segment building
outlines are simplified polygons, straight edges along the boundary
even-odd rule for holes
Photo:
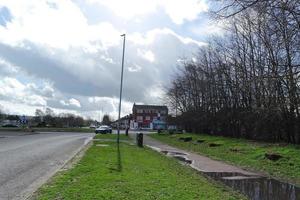
[[[20,124],[20,120],[12,120],[6,119],[0,122],[0,124],[1,126],[6,127],[19,127],[21,123]]]
[[[167,106],[149,105],[138,105],[134,104],[132,110],[132,117],[130,123],[130,128],[133,129],[140,129],[138,128],[145,129],[156,129],[154,130],[161,129],[166,129],[166,119],[168,115],[168,110]]]
[[[121,118],[120,119],[120,129],[124,129],[129,128],[131,119],[132,119],[132,114],[130,114],[125,116]],[[119,121],[117,120],[113,122],[112,122],[111,126],[114,128],[117,128],[118,127],[118,123]]]

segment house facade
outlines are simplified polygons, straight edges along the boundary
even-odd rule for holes
[[[132,114],[130,114],[125,116],[121,118],[120,117],[120,122],[119,120],[115,120],[117,121],[112,122],[111,126],[114,128],[118,128],[118,123],[120,123],[119,126],[120,124],[120,129],[123,129],[130,128],[130,123],[132,118]]]
[[[145,129],[156,129],[154,130],[161,129],[165,129],[166,127],[166,119],[168,115],[168,110],[167,106],[151,105],[140,105],[134,104],[132,110],[132,115],[130,123],[130,128],[133,129],[140,129],[138,128]]]

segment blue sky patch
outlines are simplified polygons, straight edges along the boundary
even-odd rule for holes
[[[1,7],[0,10],[0,25],[6,27],[7,23],[10,22],[11,22],[12,18],[12,16],[8,8],[4,6],[5,7]]]

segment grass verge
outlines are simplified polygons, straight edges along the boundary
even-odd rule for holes
[[[152,134],[151,137],[173,146],[190,151],[192,151],[218,160],[222,160],[247,169],[250,169],[262,172],[273,177],[288,181],[300,185],[300,145],[276,144],[256,142],[243,139],[239,139],[198,134],[176,134],[172,135],[166,134]],[[278,154],[282,156],[282,158],[276,161],[269,160],[265,156],[266,153]],[[185,142],[179,139],[181,137],[192,137],[192,141]],[[200,140],[200,142],[196,141]]]
[[[94,139],[108,139],[117,140],[117,134],[96,134],[94,137]],[[126,134],[120,134],[120,140],[130,140],[130,137],[125,135]]]
[[[148,200],[153,199],[167,200],[182,199],[187,200],[191,199],[216,200],[243,199],[244,197],[204,177],[195,171],[187,167],[180,164],[175,160],[164,156],[147,148],[140,148],[121,142],[119,152],[115,143],[109,142],[102,142],[96,141],[90,149],[88,149],[85,155],[79,163],[69,170],[60,172],[47,184],[40,188],[33,199],[45,200],[52,199],[66,199],[74,200],[78,199],[83,200],[91,199],[112,200]]]

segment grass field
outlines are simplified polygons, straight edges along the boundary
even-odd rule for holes
[[[209,180],[190,168],[179,164],[176,160],[164,156],[147,148],[139,148],[133,145],[121,143],[119,151],[115,142],[104,142],[96,141],[90,149],[88,149],[84,157],[71,170],[60,172],[47,184],[42,187],[36,194],[34,199],[45,200],[53,199],[76,200],[97,200],[154,200],[188,200],[192,199],[207,200],[214,200],[245,199],[242,196],[221,185]],[[105,139],[112,135],[98,135]]]
[[[292,182],[300,186],[300,146],[296,145],[263,143],[251,141],[243,139],[228,138],[224,137],[206,135],[196,134],[180,134],[176,135],[162,134],[153,134],[151,137],[176,147],[208,156],[214,159],[221,160],[249,169],[260,171],[274,177]],[[265,157],[265,153],[273,153],[279,154],[284,157],[276,161],[272,161],[266,158]],[[186,142],[178,139],[181,137],[192,137],[192,141]],[[197,143],[197,140],[205,140],[201,143]],[[214,147],[210,147],[212,143],[217,145]]]

